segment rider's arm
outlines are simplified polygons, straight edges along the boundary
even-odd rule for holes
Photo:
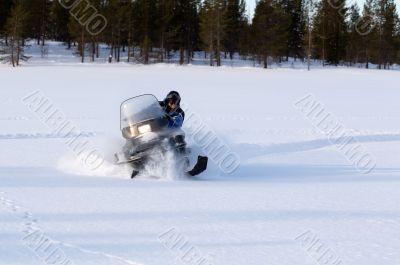
[[[184,119],[183,115],[181,113],[177,113],[174,115],[169,117],[171,117],[171,118],[169,122],[169,126],[167,127],[174,128],[178,128],[182,127]]]

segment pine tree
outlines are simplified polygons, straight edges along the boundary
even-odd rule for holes
[[[312,0],[305,0],[304,4],[305,10],[306,24],[307,32],[305,36],[304,42],[306,43],[307,51],[307,65],[308,71],[310,71],[311,65],[312,49],[313,41],[312,43],[313,38],[312,33],[312,15],[316,7],[315,2]]]
[[[148,64],[150,59],[150,54],[151,48],[156,42],[155,40],[157,35],[156,14],[155,9],[156,11],[156,4],[155,0],[136,0],[134,9],[137,10],[137,14],[135,18],[136,32],[141,54],[140,54],[145,64]]]
[[[77,53],[81,58],[81,62],[84,63],[85,59],[85,54],[87,41],[87,37],[88,33],[86,31],[85,27],[77,22],[73,17],[70,17],[70,20],[68,26],[71,37],[74,42],[78,43],[77,49]]]
[[[135,11],[133,2],[129,2],[128,4],[127,2],[126,19],[125,25],[126,27],[126,34],[127,34],[126,38],[126,43],[128,48],[127,55],[127,61],[130,62],[130,58],[133,56],[134,58],[134,30],[136,26],[134,22],[134,17]]]
[[[357,27],[361,20],[361,18],[357,4],[353,4],[350,8],[349,16],[350,15],[348,39],[347,43],[346,52],[346,61],[350,63],[351,66],[354,63],[358,63],[360,58],[360,51],[362,51],[362,36],[358,31]]]
[[[89,41],[89,34],[86,29],[84,24],[77,20],[77,18],[71,15],[69,18],[68,29],[72,39],[74,42],[78,43],[77,50],[76,54],[77,53],[81,58],[81,62],[84,63],[86,54],[87,44]],[[78,12],[79,10],[83,10],[87,7],[87,2],[83,1],[75,5],[74,8],[75,12]]]
[[[230,59],[233,59],[233,54],[239,51],[239,44],[242,32],[246,22],[245,11],[246,13],[245,4],[245,0],[227,0],[226,5],[226,15],[225,13],[226,20],[225,37],[223,43],[223,45],[229,53]]]
[[[99,51],[99,42],[103,42],[103,38],[105,30],[105,28],[98,34],[88,34],[90,35],[89,39],[90,43],[90,48],[91,60],[93,61],[100,56]],[[106,1],[102,0],[91,0],[91,4],[95,9],[97,13],[101,14],[105,14],[105,5]],[[124,3],[125,2],[121,3],[121,8],[126,8]],[[125,24],[126,23],[122,24],[125,25]]]
[[[123,1],[119,3],[120,4],[116,7],[116,11],[114,15],[113,26],[113,30],[116,37],[115,46],[115,57],[117,62],[120,62],[121,49],[125,49],[124,48],[127,43],[127,37],[129,29],[129,24],[130,14],[132,7],[131,2],[127,1]]]
[[[9,0],[5,1],[0,1],[0,38],[2,37],[6,37],[5,30],[6,30],[5,27],[6,21],[10,13],[13,3],[13,1]],[[7,39],[5,39],[4,45],[7,45]]]
[[[198,8],[200,1],[198,0],[175,0],[174,18],[171,22],[171,29],[173,33],[174,31],[173,49],[179,51],[179,60],[180,64],[186,63],[190,63],[192,59],[194,50],[196,47],[198,39],[199,23]]]
[[[49,21],[50,19],[49,26],[49,34],[50,38],[55,40],[57,41],[61,41],[67,43],[69,49],[71,46],[71,37],[68,28],[68,24],[70,19],[70,15],[68,10],[61,6],[59,2],[57,1],[53,1],[49,10],[50,10]]]
[[[210,61],[209,65],[212,66],[214,65],[214,60],[213,56],[214,48],[214,27],[215,21],[214,23],[213,9],[212,2],[210,1],[205,1],[202,6],[200,12],[200,37],[203,44],[203,48],[204,50],[209,52],[209,57]]]
[[[325,14],[327,13],[325,4],[324,6],[322,1],[316,4],[316,12],[313,18],[313,23],[311,37],[312,35],[313,49],[313,53],[315,57],[321,59],[323,63],[324,64],[326,60],[326,45],[328,26],[329,21],[325,18]]]
[[[250,54],[251,50],[251,43],[252,39],[251,32],[251,26],[246,16],[244,19],[241,23],[239,35],[238,52],[242,57],[243,58],[245,58]]]
[[[28,37],[36,39],[38,45],[44,45],[44,44],[48,30],[50,17],[49,16],[49,11],[52,3],[48,0],[24,0],[23,3],[25,10],[29,10],[29,16],[26,23],[27,27]]]
[[[314,19],[314,29],[313,33],[315,45],[317,49],[317,53],[322,60],[330,64],[338,65],[340,61],[345,59],[345,53],[347,29],[348,27],[346,21],[347,10],[345,0],[338,0],[335,2],[338,8],[332,6],[329,0],[322,0],[318,6],[316,15]]]
[[[175,12],[174,12],[176,1],[174,0],[159,0],[157,4],[158,17],[159,29],[159,36],[160,56],[160,60],[162,63],[167,55],[167,51],[169,46],[170,39],[174,36],[174,32],[173,32],[171,23],[174,17]]]
[[[205,49],[210,53],[210,66],[214,65],[214,54],[216,60],[217,66],[221,66],[221,60],[222,42],[224,38],[225,34],[226,24],[226,6],[224,0],[205,0],[202,7],[201,11],[200,20],[200,34],[202,41],[205,45]]]
[[[10,12],[10,14],[6,21],[5,29],[5,33],[8,38],[8,45],[3,46],[2,53],[4,56],[0,57],[2,61],[11,63],[13,67],[18,66],[21,60],[25,61],[29,58],[24,55],[24,31],[26,26],[26,22],[28,15],[23,6],[23,1],[17,1],[13,7]]]
[[[252,41],[254,44],[254,51],[263,64],[264,68],[268,68],[268,57],[279,57],[283,55],[285,51],[287,43],[287,32],[288,18],[280,4],[272,0],[260,0],[256,6],[255,13],[252,24]]]
[[[378,31],[376,25],[376,18],[374,13],[373,4],[373,0],[367,0],[364,4],[361,18],[357,26],[357,32],[362,36],[361,49],[363,55],[363,60],[365,63],[365,68],[369,69],[369,62],[373,62],[376,57],[376,49],[378,41]]]
[[[393,63],[392,58],[394,58],[396,54],[396,42],[395,40],[396,30],[398,27],[398,22],[399,18],[396,12],[396,6],[393,0],[374,0],[374,5],[375,13],[377,21],[378,39],[378,56],[377,60],[379,69],[383,68],[386,69]]]
[[[303,6],[304,4],[303,0],[285,0],[285,11],[289,18],[288,32],[288,36],[286,52],[286,57],[304,58],[304,41],[306,25],[305,10]]]

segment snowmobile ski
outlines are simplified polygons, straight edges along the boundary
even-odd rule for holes
[[[207,169],[208,159],[208,157],[204,156],[198,156],[197,162],[195,166],[194,166],[192,170],[191,170],[186,173],[190,176],[195,176],[201,173]]]

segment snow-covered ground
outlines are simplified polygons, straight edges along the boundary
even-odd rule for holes
[[[133,264],[154,265],[177,264],[218,265],[267,264],[276,265],[305,264],[400,265],[400,145],[399,72],[355,69],[319,69],[308,72],[303,70],[242,68],[168,65],[134,66],[125,64],[67,65],[41,65],[33,62],[19,68],[0,67],[0,242],[0,265],[35,264]],[[124,99],[144,93],[152,93],[161,98],[170,90],[180,90],[187,111],[199,118],[209,131],[241,158],[239,168],[226,175],[217,163],[211,162],[209,170],[194,179],[163,178],[158,180],[146,177],[130,180],[128,169],[107,162],[109,158],[123,144],[119,129],[119,105]],[[52,108],[65,114],[65,119],[75,124],[77,131],[105,156],[106,160],[99,169],[93,171],[79,161],[65,142],[69,140],[52,131],[48,123],[30,109],[23,99],[37,90],[52,102]],[[324,111],[337,119],[354,141],[350,145],[359,145],[376,161],[376,165],[368,175],[357,169],[334,141],[320,132],[311,119],[302,112],[297,103],[309,94],[324,106]],[[189,143],[194,151],[206,153],[190,136]]]
[[[75,65],[81,62],[81,58],[77,56],[77,47],[72,46],[70,49],[67,49],[67,45],[63,43],[54,41],[47,41],[44,47],[36,44],[36,41],[27,41],[27,45],[25,48],[25,53],[30,59],[22,64],[36,66]],[[263,68],[262,62],[257,60],[251,56],[240,56],[236,53],[231,60],[228,55],[223,53],[221,56],[221,62],[224,67],[254,67]],[[271,57],[268,60],[268,68],[279,69],[279,68],[290,69],[307,69],[307,62],[298,59],[290,58],[286,61],[282,62],[274,61]],[[93,63],[89,51],[85,53],[84,64],[88,65],[99,64],[103,65],[108,63],[108,58],[110,54],[110,48],[104,44],[99,44],[99,58],[95,58]],[[118,64],[122,65],[131,64],[140,64],[144,61],[139,55],[141,50],[136,46],[133,58],[131,56],[129,64],[127,61],[127,48],[124,52],[121,48],[120,62],[116,63],[116,58],[112,58],[112,64]],[[199,51],[194,53],[192,60],[191,65],[196,65],[209,66],[209,53],[206,54]],[[179,52],[175,52],[171,51],[170,58],[165,58],[165,63],[180,64]],[[311,60],[311,68],[337,68],[334,66],[322,65],[322,61],[318,60]],[[365,68],[365,63],[360,63],[350,66],[353,68]],[[400,70],[400,65],[395,64],[391,66],[391,70]],[[369,63],[369,69],[378,69],[378,65]],[[150,62],[154,62],[155,58],[150,58]],[[153,55],[156,56],[156,50]]]

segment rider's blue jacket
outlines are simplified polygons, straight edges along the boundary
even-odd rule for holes
[[[167,104],[166,105],[164,101],[159,101],[160,105],[168,116],[169,115],[170,118],[168,126],[170,128],[180,128],[182,127],[185,115],[184,111],[179,106],[173,110],[170,110],[170,109]]]

